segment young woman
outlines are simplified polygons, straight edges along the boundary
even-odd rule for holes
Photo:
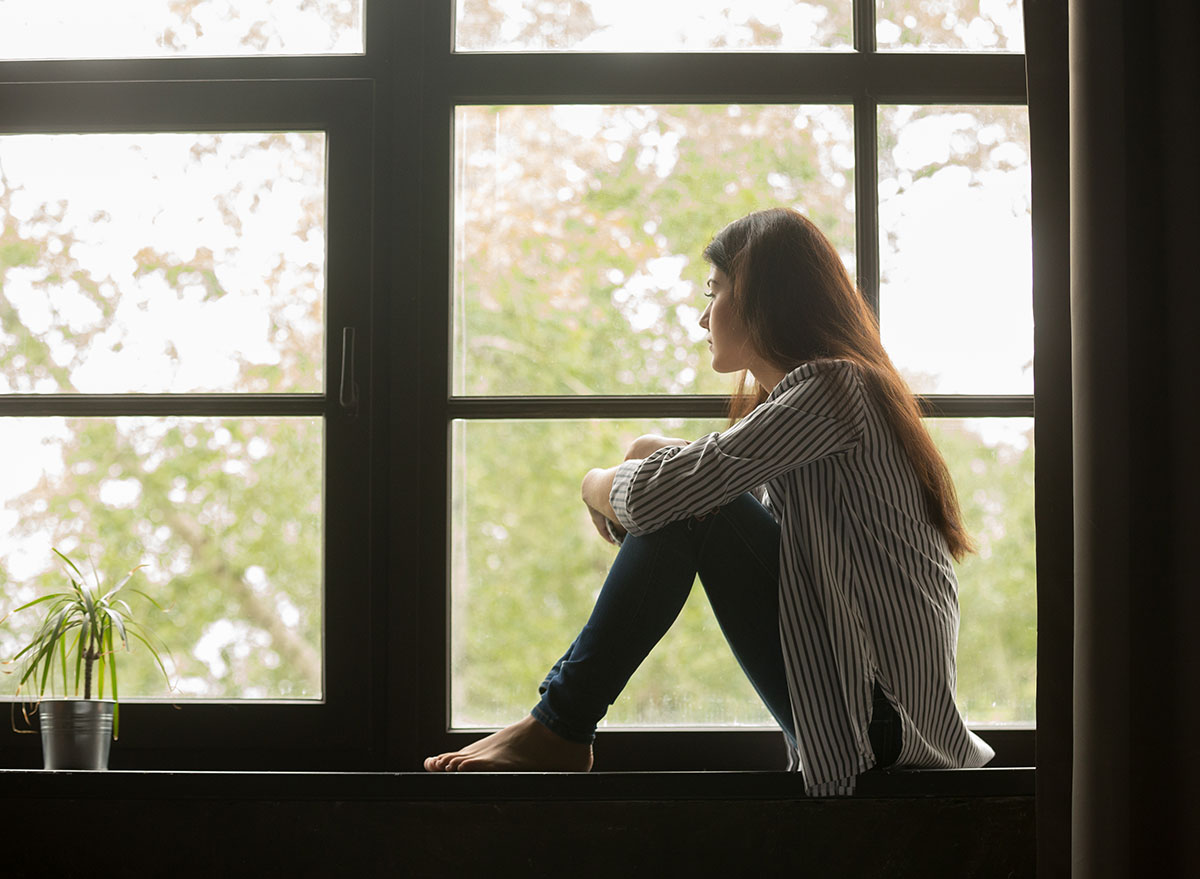
[[[875,766],[976,767],[993,757],[990,747],[967,729],[954,703],[958,606],[953,560],[971,551],[948,470],[922,424],[913,396],[882,347],[876,322],[826,237],[796,210],[774,209],[750,214],[720,231],[703,253],[712,268],[702,326],[708,331],[714,371],[742,373],[730,429],[692,441],[642,436],[616,468],[591,470],[583,480],[582,497],[602,537],[621,545],[590,619],[539,688],[541,698],[528,717],[463,749],[426,759],[429,771],[588,770],[596,724],[681,610],[697,572],[732,651],[789,740],[793,768],[802,770],[810,795],[851,793],[858,774]]]

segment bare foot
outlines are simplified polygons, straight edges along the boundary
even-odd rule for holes
[[[458,751],[445,753],[425,759],[424,766],[427,771],[461,772],[466,771],[489,772],[535,771],[589,771],[592,765],[592,750],[590,745],[571,742],[559,736],[528,714],[525,718]]]

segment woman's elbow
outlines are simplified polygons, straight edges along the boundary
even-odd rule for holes
[[[625,455],[625,460],[640,460],[648,457],[662,448],[687,445],[689,441],[678,438],[672,438],[659,435],[647,434],[639,437],[630,444]]]

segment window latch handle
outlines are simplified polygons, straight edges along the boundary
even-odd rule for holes
[[[344,412],[351,417],[357,416],[359,399],[358,388],[354,375],[354,355],[355,327],[344,327],[342,335],[341,370],[339,392],[339,402]]]

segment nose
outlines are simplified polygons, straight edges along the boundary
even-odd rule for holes
[[[699,322],[700,327],[706,330],[709,330],[709,317],[712,307],[710,302],[700,317]]]

